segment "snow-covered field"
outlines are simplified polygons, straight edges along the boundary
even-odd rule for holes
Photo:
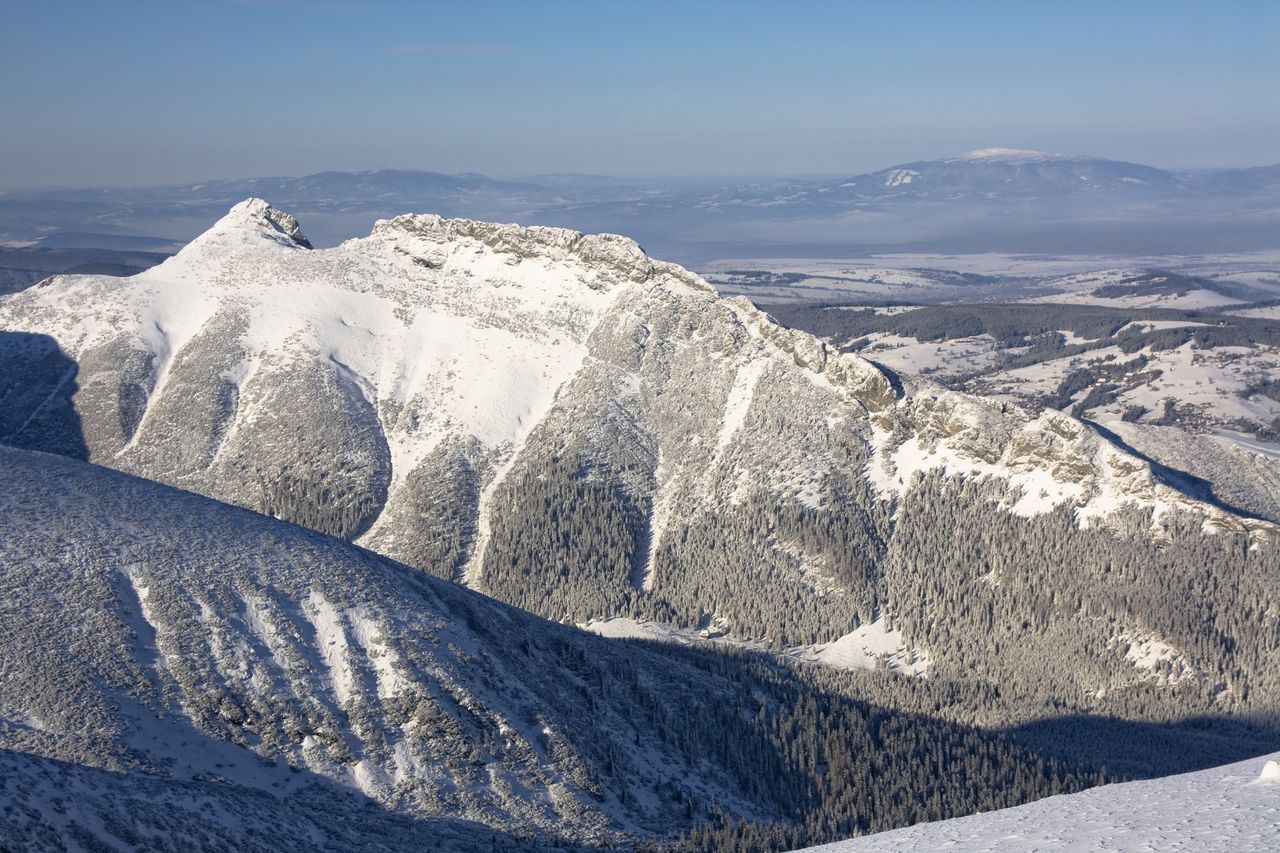
[[[1266,306],[1252,308],[1244,306],[1238,309],[1233,309],[1229,312],[1234,315],[1267,319],[1273,319],[1280,320],[1280,305],[1264,305]]]
[[[877,333],[866,337],[871,342],[860,350],[861,354],[891,368],[896,371],[923,375],[944,374],[960,374],[989,368],[998,361],[996,342],[987,334],[944,341],[919,341],[914,338],[884,333]]]
[[[985,301],[1014,298],[1061,301],[1131,307],[1201,308],[1240,302],[1212,291],[1191,293],[1173,299],[1133,298],[1126,300],[1091,299],[1086,293],[1094,288],[1123,281],[1126,276],[1154,269],[1207,278],[1225,285],[1237,285],[1280,295],[1280,251],[1210,255],[1166,256],[1051,255],[988,253],[956,254],[881,254],[855,258],[737,258],[709,261],[697,270],[723,293],[747,295],[762,302],[873,300],[900,299],[925,302]]]
[[[1151,380],[1121,392],[1114,401],[1090,410],[1090,417],[1096,420],[1119,420],[1127,406],[1143,405],[1150,413],[1149,419],[1158,418],[1166,400],[1201,411],[1206,418],[1224,424],[1240,419],[1265,423],[1280,415],[1280,404],[1263,395],[1242,396],[1251,383],[1263,377],[1276,376],[1280,365],[1280,354],[1269,346],[1199,349],[1191,342],[1175,349],[1154,351],[1146,349],[1126,354],[1117,347],[1108,347],[1024,367],[988,374],[980,380],[983,393],[1015,400],[1025,400],[1029,394],[1052,394],[1067,376],[1075,370],[1098,365],[1120,364],[1145,355],[1147,362],[1129,373],[1151,374]],[[902,359],[890,361],[882,353],[867,354],[900,369],[911,370]],[[1074,396],[1084,398],[1087,388]],[[955,369],[942,364],[940,370]],[[967,361],[961,361],[959,367],[967,366]]]
[[[1280,850],[1280,753],[1212,769],[1152,780],[1104,786],[1075,794],[1057,796],[1014,808],[925,824],[812,848],[811,853],[895,853],[899,851],[948,851],[952,853],[985,853],[989,851],[1127,851],[1263,853]]]

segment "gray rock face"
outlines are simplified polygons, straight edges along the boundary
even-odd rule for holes
[[[229,215],[248,227],[257,229],[266,234],[271,235],[284,244],[311,249],[311,244],[302,233],[299,223],[292,215],[274,208],[265,200],[258,198],[250,198],[234,207]]]

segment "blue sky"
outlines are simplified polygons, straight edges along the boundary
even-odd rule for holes
[[[1280,2],[1110,2],[1031,0],[1016,2],[805,2],[555,2],[322,2],[315,0],[24,2],[5,0],[0,42],[0,186],[143,184],[382,167],[481,172],[502,177],[569,171],[633,176],[780,175],[855,172],[992,145],[1103,155],[1175,168],[1280,162]]]

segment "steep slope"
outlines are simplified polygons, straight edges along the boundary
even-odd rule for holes
[[[1161,481],[1152,468],[1069,416],[1038,416],[901,377],[771,321],[744,299],[722,299],[696,275],[647,257],[626,238],[414,215],[379,223],[370,236],[329,250],[309,250],[293,217],[251,199],[168,262],[132,278],[61,277],[0,302],[0,366],[6,379],[0,433],[8,443],[77,455],[335,534],[556,620],[646,619],[778,648],[863,640],[870,624],[897,631],[896,662],[927,658],[930,675],[1031,684],[1072,707],[1154,715],[1276,710],[1280,656],[1280,556],[1273,528],[1195,501]],[[1134,650],[1153,643],[1174,650],[1158,665]]]
[[[11,853],[42,853],[65,850],[126,851],[225,851],[307,853],[320,849],[359,851],[440,851],[444,853],[492,853],[495,849],[518,851],[544,849],[541,845],[465,821],[415,819],[374,808],[364,797],[312,782],[293,794],[284,808],[279,793],[217,779],[181,779],[154,774],[114,772],[5,749],[0,751],[0,844]]]
[[[1279,754],[1185,775],[1097,788],[1083,793],[1058,796],[1011,809],[917,826],[810,849],[812,853],[862,853],[945,849],[957,853],[1021,849],[1068,851],[1114,850],[1217,851],[1224,853],[1263,853],[1274,849],[1280,830],[1280,758]]]
[[[854,678],[778,664],[768,657],[610,641],[550,623],[338,541],[202,497],[64,458],[0,447],[0,505],[5,519],[0,564],[0,848],[41,849],[51,838],[127,849],[263,849],[278,833],[284,850],[326,844],[344,849],[508,849],[530,843],[598,845],[631,839],[674,838],[713,819],[776,825],[791,839],[817,839],[1006,805],[1099,781],[999,736],[931,717],[888,712],[858,697]],[[968,767],[964,781],[942,772],[943,763]],[[290,804],[284,820],[271,820],[283,797]],[[885,799],[867,803],[873,785]]]

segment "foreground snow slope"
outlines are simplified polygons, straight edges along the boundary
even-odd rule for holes
[[[536,849],[515,837],[469,821],[415,819],[373,808],[359,796],[313,783],[289,798],[286,808],[278,794],[217,779],[183,779],[151,774],[126,774],[0,749],[0,848],[9,853],[46,853],[50,851],[129,851],[133,853],[192,851],[251,853],[312,853],[320,849],[390,853],[491,853],[495,850],[522,851]]]
[[[663,724],[733,706],[721,677],[554,625],[335,540],[187,493],[63,458],[0,447],[0,506],[5,526],[0,548],[0,747],[79,765],[138,774],[131,797],[168,780],[223,783],[236,794],[208,794],[236,814],[239,799],[256,815],[263,795],[296,797],[313,805],[346,790],[355,813],[373,804],[417,819],[434,816],[581,839],[670,832],[695,812],[650,792],[653,779],[668,779],[694,803],[713,798],[745,816],[767,815],[771,807],[746,795],[707,754],[664,746]],[[122,778],[7,758],[19,776],[97,789],[102,797],[131,788]],[[39,807],[39,788],[5,789],[6,799]]]
[[[945,850],[955,853],[984,853],[988,851],[1160,851],[1164,853],[1269,853],[1280,848],[1280,753],[1208,770],[1150,780],[1097,787],[1080,793],[1056,796],[1014,808],[926,824],[812,848],[810,853],[886,853]]]

